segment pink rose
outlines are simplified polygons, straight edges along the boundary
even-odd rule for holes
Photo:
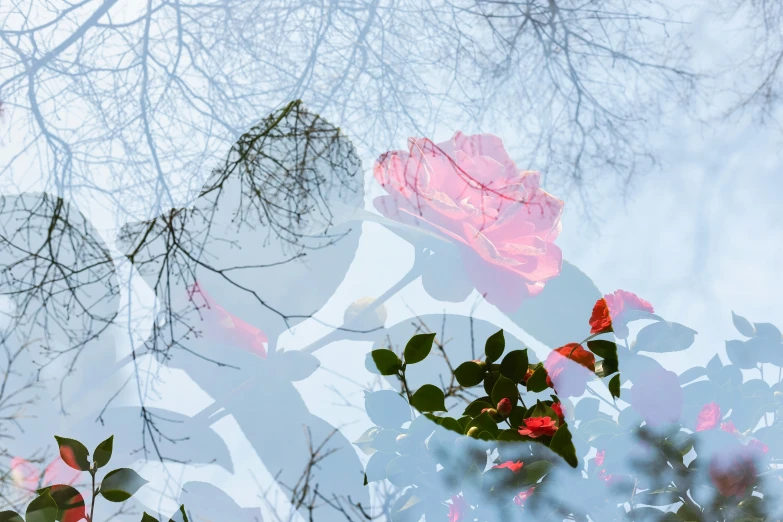
[[[266,359],[266,345],[268,341],[266,334],[258,328],[251,325],[223,308],[196,282],[187,289],[188,298],[198,309],[203,321],[203,336],[210,341],[230,345],[257,355]]]
[[[525,297],[540,293],[546,281],[560,274],[563,256],[554,242],[561,228],[560,218],[564,203],[541,189],[539,172],[519,170],[506,152],[499,137],[487,134],[467,136],[457,131],[450,141],[436,145],[430,139],[409,139],[409,151],[390,151],[380,156],[374,167],[374,177],[390,195],[375,199],[375,206],[386,217],[416,226],[422,226],[460,246],[464,266],[474,285],[488,301],[507,313],[515,311]]]
[[[712,402],[705,405],[701,410],[698,415],[695,431],[704,431],[713,429],[717,425],[721,415],[720,407],[717,403]]]

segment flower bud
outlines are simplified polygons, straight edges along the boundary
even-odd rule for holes
[[[467,435],[467,436],[475,438],[477,438],[479,434],[479,428],[475,426],[473,426],[468,430]]]
[[[775,400],[779,401],[783,400],[783,393],[780,392],[782,391],[775,391],[773,394]]]
[[[485,361],[478,360],[474,360],[471,362],[475,362],[482,370],[486,370],[486,366],[487,366]]]
[[[396,437],[396,441],[398,445],[402,445],[405,444],[406,440],[409,436],[408,434],[401,434]]]
[[[366,297],[354,301],[346,310],[344,314],[344,322],[350,329],[363,331],[372,330],[383,327],[387,319],[387,312],[385,306],[382,304],[353,324],[351,323],[367,308],[375,302],[375,298]]]
[[[509,416],[512,410],[513,406],[509,398],[504,398],[499,401],[497,408],[497,412],[503,419]]]

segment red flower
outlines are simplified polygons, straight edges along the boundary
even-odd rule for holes
[[[553,410],[558,416],[559,420],[561,424],[565,421],[563,408],[561,403],[557,402],[553,403],[551,407]]]
[[[448,518],[449,522],[458,522],[462,520],[464,515],[470,508],[462,495],[455,495],[451,497],[451,504],[449,504],[449,511]]]
[[[605,450],[601,450],[596,453],[595,460],[596,463],[599,467],[604,465],[603,464],[605,459]]]
[[[767,445],[756,439],[752,439],[752,440],[748,442],[747,446],[759,454],[764,454],[768,453],[769,449]]]
[[[628,334],[628,329],[626,325],[628,312],[635,311],[654,312],[652,305],[634,294],[623,290],[617,290],[611,294],[607,294],[594,305],[589,323],[591,327],[591,334],[613,331],[618,338],[626,338]]]
[[[514,461],[508,461],[492,467],[495,469],[499,469],[506,468],[511,470],[515,473],[518,473],[522,469],[523,465],[523,461],[512,462]]]
[[[544,367],[548,374],[547,383],[559,394],[566,396],[581,396],[585,391],[587,382],[593,375],[595,371],[595,357],[590,351],[586,350],[578,343],[570,343],[551,352],[544,363]]]
[[[756,468],[752,457],[745,452],[741,451],[734,451],[727,454],[721,453],[714,456],[709,466],[709,474],[713,483],[723,497],[730,497],[734,496],[741,497],[755,482],[757,474]]]
[[[526,385],[528,380],[531,378],[534,372],[531,368],[528,368],[525,375],[522,380],[521,384]]]
[[[512,405],[510,399],[504,398],[499,401],[497,408],[498,413],[504,418],[509,416],[512,410]]]
[[[532,487],[528,489],[517,494],[514,499],[514,503],[521,507],[524,506],[525,501],[534,493],[536,487]]]
[[[258,328],[253,326],[229,312],[216,303],[212,297],[196,282],[187,289],[188,299],[196,305],[204,321],[203,330],[204,337],[213,342],[230,345],[255,354],[266,359],[266,345],[268,341],[266,334]],[[196,304],[195,298],[196,294],[200,295],[204,304]]]
[[[556,432],[558,428],[555,422],[549,417],[531,417],[524,420],[525,426],[524,428],[520,427],[519,432],[520,435],[527,436],[531,438],[537,438],[543,436],[552,436]]]
[[[737,435],[739,435],[739,430],[737,429],[733,423],[733,421],[729,420],[729,421],[725,423],[721,423],[720,428],[722,431],[730,433]]]
[[[720,406],[714,401],[703,406],[698,415],[695,431],[704,431],[713,429],[717,425],[721,415]]]

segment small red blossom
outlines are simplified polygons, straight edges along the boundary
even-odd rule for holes
[[[529,417],[531,418],[524,419],[525,427],[520,427],[519,432],[520,435],[527,436],[531,438],[537,438],[543,436],[552,436],[557,431],[558,427],[554,421],[549,417]]]
[[[525,502],[535,491],[535,486],[530,488],[517,494],[514,499],[514,503],[522,508],[524,506]]]
[[[717,425],[719,420],[720,420],[721,414],[720,406],[714,401],[703,406],[698,415],[695,431],[699,432],[713,429]]]
[[[748,442],[747,446],[761,454],[766,454],[769,450],[768,446],[762,442],[756,439],[753,439]]]
[[[526,385],[528,380],[531,378],[534,372],[532,368],[528,368],[525,375],[522,380],[521,384]]]
[[[451,497],[451,504],[449,504],[449,511],[448,518],[449,522],[459,522],[464,519],[465,514],[470,508],[466,501],[462,495],[455,495]]]
[[[564,423],[565,419],[564,410],[563,412],[562,404],[558,402],[554,402],[551,407],[553,410],[558,416],[559,420],[561,424]]]
[[[498,413],[504,418],[509,416],[511,412],[513,407],[511,402],[509,398],[504,398],[499,401],[497,408]]]
[[[605,458],[605,450],[601,450],[596,453],[595,460],[595,461],[598,467],[603,466]]]
[[[499,469],[506,468],[512,470],[515,474],[522,470],[523,465],[523,461],[517,461],[515,462],[511,461],[507,461],[497,465],[493,466],[493,469]]]
[[[627,321],[627,313],[633,311],[642,311],[653,313],[654,309],[651,304],[632,293],[624,290],[618,290],[611,294],[607,294],[595,303],[589,322],[591,329],[591,334],[613,331],[618,338],[626,338],[628,334]]]
[[[734,422],[730,420],[724,423],[721,423],[720,428],[722,431],[730,433],[735,435],[739,435],[739,431],[735,426],[733,423]]]

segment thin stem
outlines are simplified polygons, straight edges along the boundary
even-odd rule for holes
[[[426,262],[426,257],[417,256],[412,267],[396,284],[389,289],[348,323],[335,329],[320,339],[305,347],[301,351],[311,353],[339,338],[342,331],[346,330],[346,326],[357,323],[369,315],[377,308],[421,275],[422,269]],[[212,424],[229,413],[226,409],[220,413],[230,402],[238,397],[245,397],[254,387],[264,382],[254,376],[241,383],[223,396],[214,400],[212,404],[203,409],[186,422],[193,424],[205,422]]]
[[[95,486],[95,478],[96,470],[92,468],[90,471],[92,483],[92,496],[91,501],[90,514],[88,520],[89,522],[93,522],[94,518],[94,509],[96,497],[98,493]]]

